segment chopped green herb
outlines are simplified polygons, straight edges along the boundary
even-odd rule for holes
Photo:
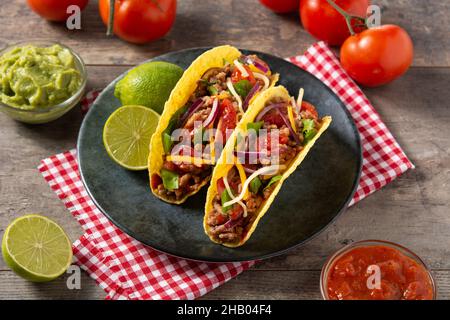
[[[317,131],[315,128],[315,124],[313,120],[311,119],[303,119],[302,121],[303,127],[302,132],[304,136],[304,144],[308,143],[317,133]]]
[[[163,169],[161,169],[161,175],[163,182],[164,187],[168,190],[173,190],[178,189],[179,185],[179,175],[176,173],[169,170]]]
[[[264,123],[264,121],[260,121],[258,122],[251,122],[247,124],[247,129],[250,130],[255,130],[253,131],[258,132],[262,127]]]
[[[310,130],[305,133],[304,134],[304,144],[305,144],[312,140],[317,133],[317,130],[316,129],[312,129]]]
[[[215,81],[211,81],[211,82],[205,79],[200,79],[199,81],[208,86],[210,86],[216,84],[216,83]]]
[[[257,194],[259,190],[262,185],[262,183],[259,177],[255,177],[250,183],[249,188],[250,186],[250,190],[253,194]]]
[[[217,95],[218,93],[218,89],[212,85],[211,85],[207,87],[207,89],[211,96],[212,95]]]
[[[164,131],[162,134],[162,141],[165,154],[169,154],[171,150],[174,143],[172,140],[171,135]]]
[[[232,206],[224,206],[224,204],[232,199],[229,194],[227,190],[226,189],[222,192],[221,197],[222,211],[227,212],[230,208]]]
[[[237,94],[241,96],[242,98],[246,98],[252,87],[251,83],[247,80],[244,79],[239,81],[233,85],[235,89]]]
[[[280,175],[278,175],[271,178],[271,179],[264,189],[266,189],[270,187],[274,184],[280,180],[281,180],[282,176]]]

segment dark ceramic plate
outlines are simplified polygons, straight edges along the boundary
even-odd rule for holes
[[[107,155],[102,142],[102,130],[105,122],[111,113],[120,106],[119,100],[114,97],[114,86],[121,77],[115,80],[104,90],[90,110],[81,127],[78,142],[78,156],[80,172],[86,188],[99,209],[118,227],[132,237],[153,248],[176,256],[197,260],[217,262],[242,261],[266,258],[281,254],[309,240],[333,221],[347,206],[353,195],[358,183],[362,162],[359,135],[350,115],[340,99],[319,80],[307,72],[277,57],[257,52],[281,77],[280,84],[284,85],[292,94],[296,95],[300,86],[305,89],[305,99],[316,106],[320,115],[331,115],[333,119],[332,125],[318,141],[303,163],[287,180],[270,208],[247,243],[241,247],[233,249],[224,247],[211,242],[204,232],[202,223],[204,212],[205,197],[207,188],[180,206],[168,204],[154,197],[149,188],[147,172],[136,172],[128,171],[115,164]],[[153,59],[171,62],[185,68],[206,49],[196,48],[167,54]],[[247,54],[252,52],[242,50]]]

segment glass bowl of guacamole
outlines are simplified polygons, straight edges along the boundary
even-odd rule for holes
[[[83,61],[80,56],[68,47],[58,43],[48,42],[28,42],[12,45],[0,51],[0,110],[16,120],[27,123],[36,124],[49,122],[59,118],[79,103],[84,93],[87,80],[87,72]]]

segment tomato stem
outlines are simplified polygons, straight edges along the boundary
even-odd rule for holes
[[[109,2],[110,8],[109,12],[108,25],[107,32],[107,36],[111,36],[115,33],[113,32],[114,28],[114,24],[115,6],[115,0],[110,0]]]
[[[327,0],[328,4],[331,6],[342,15],[345,19],[346,23],[351,35],[355,35],[356,33],[352,25],[352,20],[355,19],[360,21],[358,22],[362,22],[362,25],[360,24],[357,26],[366,26],[367,28],[366,18],[351,15],[344,10],[335,3],[334,0]]]

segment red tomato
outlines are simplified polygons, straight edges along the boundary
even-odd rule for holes
[[[277,13],[285,13],[292,12],[298,10],[300,0],[259,0],[262,4],[273,11]]]
[[[226,220],[227,220],[225,216],[221,214],[217,214],[219,215],[216,215],[216,220],[218,225],[220,225],[226,222]]]
[[[116,0],[115,4],[114,27],[114,32],[117,36],[126,41],[140,44],[152,41],[162,37],[170,30],[174,22],[176,13],[176,0]],[[103,22],[108,25],[109,20],[110,0],[99,0],[99,9]]]
[[[284,125],[285,123],[280,115],[277,110],[272,110],[267,113],[267,114],[263,116],[262,120],[270,124],[274,124],[278,126],[276,127],[280,127]]]
[[[233,205],[232,211],[229,213],[231,221],[232,220],[236,220],[240,218],[243,212],[243,208],[239,205],[235,204],[236,205]]]
[[[398,26],[392,25],[385,25],[383,26],[369,29],[350,37],[346,40],[341,48],[340,55],[340,60],[343,67],[354,80],[361,84],[369,87],[373,87],[385,84],[394,80],[406,72],[412,63],[414,50],[412,41],[406,31]]]
[[[253,74],[253,73],[248,66],[242,66],[246,69],[249,76],[245,77],[242,76],[242,74],[238,68],[235,68],[232,74],[231,78],[233,83],[236,83],[240,81],[241,80],[245,79],[248,80],[253,86],[256,82],[256,80]]]
[[[220,178],[217,182],[217,191],[219,195],[223,195],[222,194],[225,189],[225,185],[223,179],[224,178]]]
[[[162,182],[162,178],[157,174],[153,174],[151,177],[151,183],[152,189],[156,189]]]
[[[78,5],[82,11],[86,6],[89,0],[27,0],[28,4],[32,10],[44,18],[51,21],[65,21],[71,14],[67,14],[67,8],[71,5]]]
[[[235,109],[231,101],[227,99],[223,99],[220,106],[220,112],[219,117],[220,119],[217,128],[222,134],[223,140],[223,144],[225,144],[227,139],[226,135],[227,129],[233,129],[235,128],[238,121],[237,114]]]
[[[310,34],[319,39],[327,42],[331,45],[340,45],[350,36],[350,32],[346,23],[345,18],[328,3],[327,0],[301,0],[300,5],[300,14],[302,23],[304,27]],[[365,17],[370,1],[368,0],[333,0],[338,6],[351,15]]]
[[[313,118],[317,120],[318,118],[318,113],[316,109],[313,105],[308,102],[302,100],[301,111],[305,111],[309,113]]]

